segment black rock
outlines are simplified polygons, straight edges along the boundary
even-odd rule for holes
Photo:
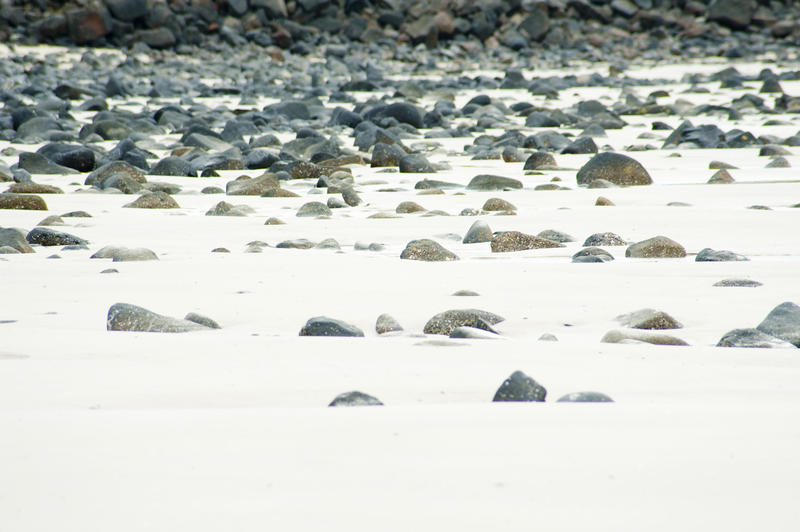
[[[598,153],[598,148],[592,137],[583,136],[576,139],[561,150],[561,153],[566,154],[581,154]]]
[[[84,245],[88,244],[88,241],[74,235],[57,231],[44,227],[36,227],[27,234],[26,239],[30,244],[38,244],[44,246]]]
[[[51,174],[62,175],[76,173],[76,170],[55,163],[38,153],[32,152],[23,152],[19,154],[19,160],[18,164],[19,168],[23,169],[33,174]]]
[[[150,170],[150,174],[154,175],[175,176],[181,176],[196,177],[197,173],[193,169],[191,164],[185,160],[178,157],[168,156],[161,160]]]
[[[363,331],[355,326],[339,320],[322,316],[310,318],[299,332],[299,336],[327,336],[350,337],[364,337]]]
[[[539,384],[533,379],[521,371],[515,371],[512,375],[503,382],[497,391],[492,402],[544,402],[546,397],[547,392],[545,388]]]

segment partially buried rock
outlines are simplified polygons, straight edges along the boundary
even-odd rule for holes
[[[525,162],[523,170],[532,170],[544,167],[557,167],[556,162],[552,154],[548,152],[541,151],[531,154]]]
[[[591,235],[584,240],[583,246],[623,246],[628,244],[628,242],[618,235],[610,232],[604,233],[596,233]]]
[[[388,314],[384,313],[379,316],[376,321],[375,329],[378,334],[385,334],[391,332],[396,332],[403,331],[403,328],[395,318]]]
[[[60,232],[44,227],[36,227],[27,234],[26,239],[29,243],[45,246],[74,245],[84,245],[89,242],[74,235],[67,233]]]
[[[332,407],[346,407],[369,406],[383,406],[383,403],[373,396],[357,391],[352,391],[340,394],[327,406]]]
[[[423,332],[427,334],[431,334],[450,335],[455,328],[464,326],[476,328],[492,332],[496,332],[491,326],[504,321],[504,318],[490,312],[477,309],[455,309],[439,313],[429,319],[424,327]]]
[[[497,391],[492,402],[544,402],[547,394],[547,390],[533,379],[521,371],[516,371],[503,382]]]
[[[203,330],[208,330],[208,327],[190,321],[164,316],[134,305],[123,303],[116,303],[110,307],[107,317],[107,330],[112,331],[157,332],[176,333]]]
[[[563,244],[535,236],[515,231],[509,231],[496,234],[491,241],[491,248],[492,252],[509,252],[533,249],[565,247]]]
[[[93,254],[90,258],[95,259],[111,258],[115,262],[140,261],[158,260],[157,256],[153,251],[146,248],[130,248],[115,246],[105,246]]]
[[[399,258],[403,259],[425,261],[450,261],[459,260],[458,256],[453,253],[434,241],[429,239],[420,239],[409,242]]]
[[[570,235],[566,233],[560,231],[554,230],[544,230],[539,232],[536,236],[550,240],[556,242],[564,243],[573,242],[574,238]]]
[[[648,173],[639,162],[625,155],[612,152],[602,152],[591,158],[578,172],[576,176],[578,184],[588,184],[596,179],[604,179],[618,185],[624,186],[652,184],[652,180]]]
[[[763,285],[763,283],[756,281],[748,279],[724,279],[713,284],[713,286],[718,287],[758,287]]]
[[[19,253],[33,253],[35,252],[26,239],[26,234],[23,230],[14,228],[0,228],[0,247],[12,249]],[[14,252],[6,251],[10,253]]]
[[[743,329],[735,329],[728,332],[716,343],[717,347],[733,347],[756,348],[771,348],[794,347],[791,343],[785,341],[768,334],[762,332],[754,328],[747,328]]]
[[[245,205],[232,205],[222,200],[204,214],[207,216],[229,216],[242,217],[247,216],[248,213],[252,213],[253,211],[252,207]]]
[[[298,210],[296,214],[297,217],[307,217],[330,216],[332,215],[332,211],[324,203],[318,202],[308,202],[301,206]]]
[[[773,309],[761,323],[757,328],[760,331],[791,343],[797,347],[800,347],[800,307],[794,303],[790,302],[784,302]]]
[[[477,328],[466,326],[460,326],[462,327],[457,327],[450,333],[449,338],[460,339],[497,339],[501,337],[496,332],[492,332]]]
[[[633,244],[626,249],[626,257],[635,258],[680,258],[686,256],[686,252],[682,245],[664,236],[658,236]]]
[[[180,208],[177,202],[169,195],[163,192],[150,192],[142,195],[134,201],[123,206],[127,208],[160,209],[167,209]]]
[[[467,244],[489,242],[493,239],[493,234],[488,224],[481,220],[477,220],[472,224],[463,238],[462,243]]]
[[[280,188],[280,183],[275,174],[267,172],[253,179],[243,176],[227,183],[226,190],[226,195],[253,195],[260,196],[272,189]]]
[[[64,194],[63,190],[54,186],[41,184],[30,182],[24,183],[15,183],[8,188],[7,193],[32,194]]]
[[[184,317],[185,320],[213,329],[220,329],[221,327],[216,321],[210,318],[200,314],[191,312]]]
[[[746,256],[740,255],[728,250],[713,250],[710,248],[705,248],[697,254],[695,261],[698,262],[714,262],[737,261],[750,261]]]
[[[598,392],[593,392],[576,392],[567,394],[558,399],[557,402],[575,402],[582,403],[586,402],[593,403],[603,403],[614,402],[610,397],[605,394]]]
[[[709,184],[727,184],[735,182],[734,178],[731,175],[725,168],[720,169],[711,176],[707,182]]]
[[[520,189],[522,188],[522,183],[518,180],[501,176],[484,174],[480,174],[472,179],[467,186],[467,189],[472,190],[482,190],[486,191]]]
[[[601,340],[602,343],[647,343],[655,345],[684,346],[690,345],[681,339],[670,335],[653,333],[629,330],[623,331],[617,330],[613,330],[606,333]]]
[[[610,200],[602,196],[600,196],[596,199],[595,206],[615,206],[615,204]]]
[[[2,193],[0,196],[0,209],[21,210],[40,210],[44,211],[48,210],[46,203],[41,197],[35,195],[25,194],[20,194]]]
[[[296,239],[283,241],[277,244],[275,248],[286,249],[310,249],[314,247],[315,243],[303,238],[299,238],[301,239]]]
[[[433,173],[437,171],[424,156],[420,154],[409,154],[400,158],[398,163],[400,173]]]
[[[656,329],[660,330],[667,329],[678,329],[684,326],[665,312],[647,308],[619,316],[615,319],[625,326],[638,329]]]
[[[412,201],[403,201],[396,207],[395,212],[399,214],[404,214],[420,212],[426,211],[426,209],[420,205]]]
[[[325,336],[348,337],[364,337],[363,331],[359,328],[343,321],[323,316],[310,318],[299,332],[299,336]]]
[[[487,211],[515,211],[516,207],[512,204],[504,199],[498,198],[490,198],[483,204],[482,210]]]

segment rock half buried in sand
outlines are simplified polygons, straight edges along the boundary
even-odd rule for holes
[[[142,195],[134,201],[123,206],[127,208],[160,209],[167,209],[180,208],[177,202],[169,195],[163,192],[151,192]]]
[[[567,394],[558,399],[557,402],[576,402],[581,403],[585,402],[596,403],[603,403],[614,402],[610,397],[602,393],[588,391],[590,392],[576,392]]]
[[[318,202],[309,202],[302,205],[298,210],[296,214],[297,217],[307,217],[328,216],[332,216],[332,212],[324,203]]]
[[[156,332],[177,333],[209,329],[205,326],[185,320],[164,316],[134,305],[123,303],[116,303],[109,308],[107,319],[107,330],[112,331]]]
[[[495,333],[494,329],[490,327],[505,320],[505,318],[487,311],[476,309],[454,309],[439,313],[429,319],[424,327],[423,332],[427,334],[437,334],[449,336],[455,328],[464,326],[476,328]]]
[[[364,337],[363,331],[359,328],[343,321],[323,316],[310,318],[299,332],[299,336],[325,336],[348,337]]]
[[[78,245],[85,245],[89,242],[74,235],[68,233],[60,232],[44,227],[36,227],[27,234],[26,239],[29,243],[45,246]]]
[[[516,371],[504,381],[498,389],[493,399],[493,402],[544,402],[547,394],[547,390],[533,379],[521,371]]]
[[[250,179],[241,178],[231,181],[226,184],[226,195],[253,195],[260,196],[269,190],[273,189],[280,188],[280,183],[276,175],[270,172],[266,172],[260,176]]]
[[[437,171],[430,162],[422,154],[409,154],[400,158],[398,162],[399,170],[402,173],[433,173]]]
[[[20,194],[2,193],[0,196],[0,209],[19,210],[38,210],[47,211],[48,209],[44,200],[39,196],[27,194]]]
[[[339,395],[327,406],[332,407],[346,407],[369,406],[383,406],[382,402],[373,396],[357,391],[350,391]]]
[[[533,170],[542,167],[556,167],[557,165],[553,155],[548,152],[540,151],[541,152],[536,152],[530,155],[525,162],[523,170]]]
[[[212,329],[221,329],[221,326],[214,320],[208,317],[194,312],[189,312],[183,319]]]
[[[518,180],[501,176],[485,174],[481,174],[474,177],[468,184],[466,188],[470,190],[475,190],[492,191],[497,190],[520,189],[523,187],[522,183]]]
[[[626,314],[619,316],[615,319],[625,326],[638,329],[660,330],[671,329],[678,329],[684,326],[665,312],[647,308]]]
[[[378,334],[385,334],[391,332],[396,332],[403,331],[403,328],[395,318],[388,314],[384,313],[379,316],[376,321],[375,329]]]
[[[595,247],[588,247],[576,252],[572,257],[572,262],[577,263],[598,263],[609,262],[615,260],[613,256],[607,251],[601,248]]]
[[[35,252],[26,239],[26,234],[23,230],[14,228],[0,228],[0,247],[9,247],[21,253],[33,253]]]
[[[624,186],[652,184],[652,180],[648,173],[640,163],[632,158],[625,155],[612,152],[602,152],[593,157],[578,171],[576,178],[579,185],[588,184],[597,179],[603,179],[615,184]]]
[[[735,329],[725,333],[716,345],[720,347],[768,348],[794,347],[791,343],[762,332],[754,328],[747,328],[743,329]]]
[[[399,258],[403,259],[425,261],[450,261],[459,260],[459,257],[436,242],[429,239],[420,239],[409,242]]]
[[[724,279],[713,284],[713,286],[718,287],[756,287],[763,286],[763,283],[756,281],[748,279]]]
[[[736,261],[750,261],[746,256],[740,255],[728,250],[713,250],[710,248],[705,248],[697,254],[695,261],[698,262],[713,262]]]
[[[800,347],[800,307],[794,303],[790,302],[784,302],[773,309],[761,323],[757,328],[760,331],[791,343],[797,347]]]
[[[481,220],[477,220],[472,224],[463,238],[462,243],[467,244],[489,242],[493,239],[493,234],[488,224]]]
[[[130,248],[114,246],[105,246],[93,254],[90,259],[100,259],[111,258],[114,262],[133,261],[139,261],[158,260],[157,256],[153,251],[146,248]]]
[[[616,234],[611,232],[606,232],[604,233],[595,233],[586,238],[583,244],[584,247],[593,246],[621,246],[629,244],[623,238]]]
[[[685,346],[690,345],[683,340],[673,336],[664,334],[649,333],[629,330],[625,331],[613,330],[606,333],[601,340],[602,343],[647,343],[655,345]]]
[[[465,326],[457,327],[450,333],[449,338],[460,339],[497,339],[501,337],[497,333],[473,327]]]
[[[635,258],[680,258],[686,256],[686,252],[682,245],[664,236],[658,236],[630,245],[626,250],[626,257]]]
[[[549,248],[565,247],[563,244],[535,236],[515,231],[509,231],[500,233],[494,236],[491,241],[491,248],[492,252],[510,252],[523,250]]]

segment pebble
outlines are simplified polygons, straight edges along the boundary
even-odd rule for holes
[[[383,406],[382,402],[373,396],[357,391],[349,391],[341,394],[335,397],[328,406],[331,407],[347,407],[370,406]]]
[[[395,318],[388,314],[383,314],[379,315],[376,321],[375,328],[377,334],[384,334],[392,332],[399,332],[404,330],[403,328]]]
[[[790,343],[763,332],[754,328],[747,328],[743,329],[734,329],[724,334],[717,344],[717,347],[733,347],[756,348],[791,348],[795,347]]]
[[[399,214],[407,214],[426,211],[426,209],[420,205],[412,201],[403,201],[396,207],[395,212]]]
[[[489,242],[493,239],[493,234],[488,224],[481,220],[476,220],[470,227],[463,238],[462,243],[467,244]]]

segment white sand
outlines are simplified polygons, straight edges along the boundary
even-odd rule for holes
[[[44,196],[50,212],[1,211],[0,226],[31,229],[47,215],[86,209],[94,218],[67,218],[63,230],[90,240],[90,252],[46,249],[0,261],[0,320],[17,320],[0,326],[0,531],[45,531],[484,530],[617,531],[795,531],[799,524],[800,356],[795,349],[726,349],[713,346],[729,329],[755,326],[782,301],[800,302],[800,217],[799,150],[787,157],[794,168],[769,170],[755,149],[630,152],[653,175],[654,186],[596,190],[576,189],[574,169],[523,177],[522,165],[447,155],[473,139],[454,139],[429,156],[454,168],[427,177],[466,184],[477,173],[496,173],[523,180],[525,191],[419,196],[412,186],[424,175],[382,173],[353,166],[356,182],[387,181],[357,188],[366,205],[335,211],[330,221],[294,217],[297,206],[327,196],[309,194],[314,183],[297,181],[284,185],[303,197],[293,199],[209,196],[195,192],[256,171],[224,172],[224,178],[148,178],[182,185],[178,211],[123,209],[133,196],[76,193],[85,176],[33,176],[36,182],[61,186],[68,194]],[[564,230],[578,240],[559,249],[492,254],[488,244],[465,245],[441,235],[463,235],[476,218],[455,216],[465,207],[480,208],[489,197],[503,197],[518,207],[517,216],[483,216],[493,230]],[[105,331],[106,311],[115,302],[129,302],[176,318],[194,310],[218,320],[223,330],[172,335]],[[634,242],[661,234],[682,243],[690,254],[686,259],[625,259],[625,247],[608,248],[618,260],[605,264],[571,264],[570,257],[588,235],[607,230]],[[618,325],[614,316],[646,307],[667,311],[685,325],[674,333],[691,347],[602,344],[599,339]],[[504,315],[500,340],[452,340],[420,334],[427,319],[441,310],[474,307]],[[490,404],[499,383],[519,368],[547,387],[550,402],[571,391],[597,390],[614,397],[615,404]],[[798,116],[746,116],[739,124],[700,115],[691,121],[785,137],[800,130]],[[308,317],[329,315],[362,327],[367,338],[309,338],[296,336]],[[423,263],[398,259],[408,240],[433,237],[462,258],[454,263]],[[243,254],[247,242],[337,238],[343,251],[266,249],[260,254]],[[121,264],[87,257],[108,244],[154,249],[160,261]],[[354,388],[375,395],[387,405],[381,408],[327,409],[332,397]],[[406,200],[453,214],[447,217],[366,218]],[[693,255],[706,246],[750,256],[750,262],[696,263]],[[734,185],[706,185],[712,158],[736,164]],[[220,200],[251,205],[257,212],[245,218],[203,216]],[[634,138],[650,128],[629,128],[610,133],[606,142],[620,152],[630,144],[663,142]],[[374,333],[375,318],[385,311],[397,318],[407,333],[383,338]],[[687,85],[676,85],[668,98],[728,102],[735,90],[709,95],[679,94]],[[712,283],[732,276],[764,282],[759,288],[717,288]],[[603,95],[601,88],[563,91],[564,103]],[[532,191],[557,175],[571,191]],[[491,96],[545,103],[520,91],[491,91]],[[578,169],[590,156],[555,156],[562,167]],[[623,117],[631,123],[680,122],[676,117]],[[355,241],[384,243],[382,252],[353,251]],[[762,127],[767,118],[786,119],[792,126]],[[612,199],[616,207],[594,207],[598,195]],[[286,220],[285,226],[264,226],[269,215]],[[458,289],[476,290],[480,297],[453,297]],[[782,83],[787,93],[800,94],[800,83]],[[543,332],[557,335],[559,342],[536,341]],[[692,207],[666,207],[671,200],[689,203]],[[754,204],[770,206],[770,211],[745,209]],[[406,192],[378,192],[391,185]],[[209,253],[220,245],[231,254]],[[112,266],[119,274],[99,274]]]

